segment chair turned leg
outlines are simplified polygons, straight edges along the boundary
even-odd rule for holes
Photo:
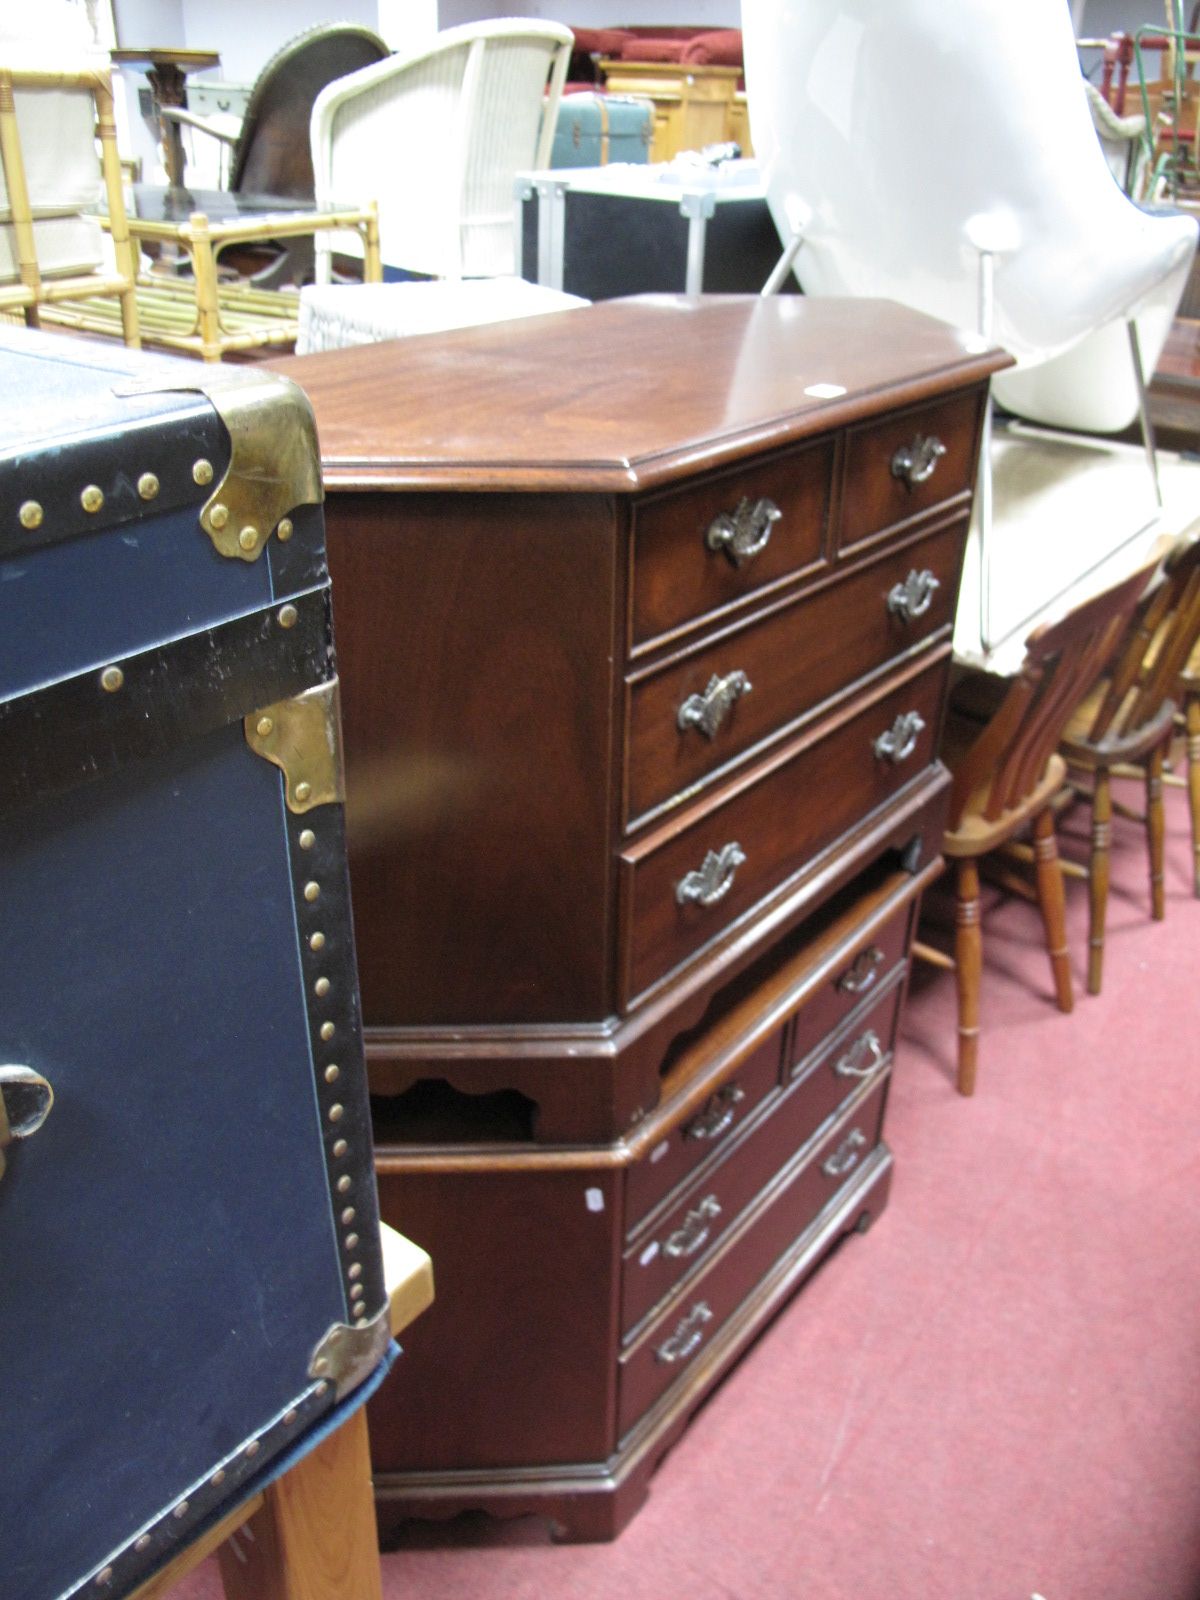
[[[963,1096],[974,1094],[977,1071],[979,1002],[982,960],[978,866],[974,860],[965,858],[958,861],[956,917],[956,978],[958,1001],[958,1056],[957,1089]]]
[[[1161,746],[1150,754],[1145,767],[1146,824],[1149,861],[1152,920],[1163,920],[1165,915],[1164,876],[1165,815],[1163,797],[1163,781],[1164,747]]]
[[[1200,899],[1200,694],[1189,694],[1186,703],[1186,720],[1189,802],[1193,850],[1194,872],[1194,895]]]
[[[1053,809],[1048,807],[1035,818],[1033,827],[1038,901],[1044,926],[1058,1008],[1069,1013],[1073,1008],[1073,990],[1066,936],[1064,883],[1057,850]]]
[[[1106,915],[1109,883],[1112,804],[1110,774],[1105,767],[1096,770],[1092,806],[1092,830],[1089,872],[1089,923],[1088,992],[1095,995],[1101,993]]]

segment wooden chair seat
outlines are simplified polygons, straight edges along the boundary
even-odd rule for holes
[[[1106,676],[1095,686],[1068,721],[1060,746],[1070,765],[1091,770],[1098,762],[1110,765],[1141,762],[1171,734],[1177,707],[1173,700],[1164,700],[1156,715],[1127,732],[1121,732],[1118,725],[1101,739],[1089,741],[1088,734],[1111,687],[1111,680]],[[1137,693],[1136,688],[1129,691],[1130,697]]]
[[[969,798],[962,818],[957,827],[946,831],[943,846],[944,853],[952,858],[978,857],[997,849],[1030,824],[1032,818],[1047,807],[1061,790],[1066,777],[1066,764],[1060,756],[1052,754],[1041,779],[1021,802],[1007,809],[993,821],[984,814],[988,789],[982,788]]]

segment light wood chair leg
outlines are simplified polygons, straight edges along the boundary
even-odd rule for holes
[[[1063,876],[1057,850],[1053,809],[1048,807],[1035,818],[1033,827],[1037,894],[1044,926],[1058,1008],[1067,1014],[1073,1010],[1073,987],[1067,946]]]
[[[381,1582],[365,1408],[361,1408],[319,1446],[265,1491],[264,1505],[219,1552],[218,1559],[226,1600],[381,1600]]]
[[[982,966],[982,942],[980,922],[980,884],[977,862],[963,857],[958,863],[957,881],[955,967],[958,999],[958,1056],[957,1089],[964,1097],[974,1094],[977,1069],[979,1025],[979,996]]]
[[[1106,917],[1109,881],[1112,807],[1110,774],[1106,768],[1097,768],[1092,800],[1091,854],[1089,868],[1089,921],[1088,992],[1095,995],[1101,993]]]
[[[1185,715],[1187,742],[1189,803],[1192,836],[1194,871],[1194,895],[1200,899],[1200,695],[1190,693],[1187,699]]]
[[[1146,828],[1148,845],[1152,920],[1163,920],[1165,915],[1164,875],[1165,815],[1163,797],[1163,775],[1164,747],[1160,746],[1147,759],[1145,770],[1146,814]]]

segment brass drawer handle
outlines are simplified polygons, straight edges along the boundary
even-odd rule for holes
[[[891,460],[891,471],[893,476],[903,481],[909,489],[925,482],[933,475],[939,461],[946,453],[946,445],[935,436],[924,436],[918,433],[910,444],[897,449]]]
[[[864,1079],[873,1075],[885,1062],[885,1054],[880,1040],[874,1029],[868,1029],[837,1061],[833,1070],[837,1076]]]
[[[919,736],[927,726],[918,711],[911,710],[897,716],[891,728],[880,735],[873,742],[874,753],[878,759],[886,759],[897,765],[910,758],[916,749]]]
[[[928,613],[935,592],[940,586],[940,582],[928,568],[918,571],[911,569],[906,579],[895,584],[888,595],[887,608],[889,614],[898,615],[905,623],[914,620]]]
[[[736,670],[724,677],[713,674],[703,694],[691,694],[679,707],[677,723],[681,732],[694,728],[710,740],[714,738],[730,710],[739,698],[751,692],[752,685],[744,671]]]
[[[663,1246],[663,1253],[673,1259],[686,1259],[698,1252],[708,1240],[711,1230],[709,1224],[721,1215],[721,1207],[714,1193],[702,1198],[699,1204],[687,1213],[680,1226],[668,1236]]]
[[[866,1137],[857,1127],[846,1137],[833,1154],[828,1157],[822,1165],[822,1170],[828,1177],[839,1177],[845,1175],[857,1165],[862,1149],[866,1143]]]
[[[10,1064],[0,1066],[0,1178],[4,1173],[6,1164],[5,1147],[17,1138],[27,1138],[37,1131],[45,1121],[53,1105],[54,1096],[52,1087],[45,1078],[27,1066]]]
[[[700,868],[689,871],[676,886],[676,899],[679,904],[696,903],[706,907],[714,905],[724,898],[732,886],[737,870],[747,859],[739,844],[731,840],[718,852],[708,851]]]
[[[837,982],[838,990],[845,993],[856,994],[862,993],[876,981],[879,968],[885,960],[883,951],[877,946],[871,945],[860,952],[851,966],[840,977]]]
[[[780,509],[771,499],[761,498],[753,502],[747,498],[742,498],[732,513],[722,512],[710,523],[705,536],[706,547],[712,551],[723,551],[732,564],[739,568],[762,553],[769,543],[773,525],[783,516]]]
[[[708,1304],[701,1301],[679,1322],[674,1331],[655,1351],[656,1360],[666,1364],[672,1364],[687,1359],[700,1345],[704,1337],[704,1326],[712,1320],[713,1313]]]
[[[705,1109],[686,1125],[684,1131],[685,1139],[709,1140],[718,1138],[727,1131],[736,1118],[738,1105],[745,1099],[745,1091],[738,1084],[728,1084],[712,1096]]]

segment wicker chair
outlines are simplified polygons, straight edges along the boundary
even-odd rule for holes
[[[513,185],[518,171],[546,167],[573,35],[559,24],[504,18],[446,29],[423,47],[342,78],[320,93],[312,113],[311,136],[317,200],[378,200],[381,251],[385,265],[413,274],[450,278],[509,275],[514,272]],[[318,282],[329,281],[329,243],[318,240]]]
[[[249,197],[268,196],[311,201],[316,193],[308,129],[317,95],[334,81],[387,58],[386,43],[370,29],[349,24],[324,24],[308,30],[285,43],[261,70],[251,91],[245,113],[235,133],[214,118],[206,118],[180,108],[163,108],[163,115],[231,146],[229,191]],[[314,268],[311,236],[278,241],[265,252],[258,246],[252,277],[257,287],[274,287],[286,282],[300,284],[311,280]]]

